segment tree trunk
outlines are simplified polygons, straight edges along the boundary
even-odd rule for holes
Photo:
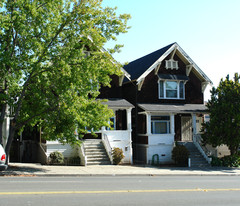
[[[9,162],[9,157],[11,145],[15,134],[16,129],[16,125],[14,120],[12,120],[10,126],[9,136],[7,142],[5,149],[6,155],[6,164],[10,163]]]
[[[0,120],[0,143],[2,146],[3,142],[3,122],[4,121]]]
[[[4,105],[1,105],[1,109],[0,122],[0,144],[3,144],[3,126],[6,113],[6,104],[2,104]]]

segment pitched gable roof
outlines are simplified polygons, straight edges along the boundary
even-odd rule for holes
[[[131,75],[131,79],[137,81],[137,85],[141,85],[143,82],[146,76],[153,70],[158,68],[158,67],[167,56],[173,52],[177,54],[189,67],[189,73],[192,71],[201,79],[204,84],[212,84],[212,82],[207,76],[195,63],[186,53],[177,43],[173,43],[156,51],[138,59],[129,63],[128,65],[124,66],[124,69]]]
[[[128,64],[124,66],[124,69],[131,75],[131,79],[134,80],[138,79],[145,71],[165,53],[174,43],[167,46],[149,54],[131,62]]]

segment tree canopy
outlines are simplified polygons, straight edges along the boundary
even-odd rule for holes
[[[127,14],[117,15],[116,8],[102,7],[101,0],[0,0],[0,70],[0,106],[1,110],[0,129],[7,114],[9,106],[13,111],[9,137],[3,137],[0,130],[0,144],[3,138],[7,138],[6,153],[8,154],[15,131],[23,128],[27,124],[34,125],[39,124],[48,138],[74,144],[77,140],[74,132],[77,127],[79,135],[85,133],[87,128],[92,128],[96,130],[105,125],[113,114],[106,106],[96,99],[99,94],[99,87],[104,86],[110,86],[110,75],[121,73],[120,64],[114,61],[110,53],[117,52],[121,46],[117,45],[108,52],[102,49],[108,40],[116,40],[117,35],[128,31],[127,21],[131,17]]]
[[[228,75],[225,80],[221,79],[218,87],[211,90],[211,98],[207,105],[210,115],[210,121],[204,124],[205,134],[203,135],[203,139],[204,143],[212,144],[215,147],[224,144],[228,146],[231,152],[231,155],[235,154],[238,150],[240,143],[240,81],[239,83],[240,77],[238,74],[235,74],[234,80],[230,80]]]

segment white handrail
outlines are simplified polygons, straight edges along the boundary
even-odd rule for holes
[[[209,164],[211,164],[212,158],[207,155],[208,152],[210,155],[210,151],[207,150],[207,148],[203,149],[201,138],[201,135],[200,134],[197,134],[193,135],[193,142],[203,156]]]
[[[113,164],[112,151],[112,149],[108,138],[106,134],[103,134],[102,137],[102,141],[104,146],[106,150],[111,163],[112,164]]]
[[[87,166],[87,156],[86,156],[84,151],[84,147],[83,143],[80,144],[82,145],[77,148],[79,148],[78,152],[80,159],[81,163],[80,164],[84,166]]]

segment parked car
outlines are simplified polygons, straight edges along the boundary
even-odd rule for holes
[[[6,155],[4,150],[1,144],[0,145],[0,171],[7,169],[6,160]]]

